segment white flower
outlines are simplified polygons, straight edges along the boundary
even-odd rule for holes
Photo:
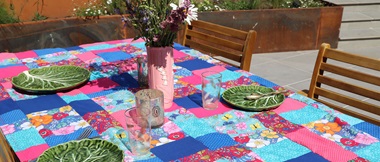
[[[42,125],[38,126],[40,127],[36,127],[36,130],[39,131],[45,127]]]
[[[170,5],[174,11],[175,10],[179,7],[175,4],[173,3],[172,3]]]
[[[340,140],[342,137],[341,136],[336,134],[332,135],[328,133],[324,134],[321,136],[332,141],[340,142]]]
[[[250,139],[248,143],[246,145],[247,147],[256,148],[260,148],[270,144],[270,141],[268,141],[261,139]]]
[[[26,122],[22,124],[19,126],[23,129],[22,130],[30,129],[29,128],[33,127],[33,124],[29,122]]]
[[[329,122],[328,120],[324,119],[323,120],[319,120],[314,122],[315,123],[321,123],[325,124]]]
[[[71,111],[67,114],[69,114],[69,116],[79,116],[79,114],[75,111]]]
[[[197,7],[196,9],[194,4],[191,4],[188,9],[187,16],[185,20],[189,25],[191,25],[191,21],[194,20],[199,20],[197,19],[198,15],[197,13],[198,9]]]
[[[165,137],[163,137],[159,138],[159,140],[160,142],[155,145],[158,146],[168,143],[169,143],[173,141],[175,141],[170,139],[169,139]]]
[[[35,112],[36,113],[31,113],[31,116],[42,116],[47,115],[47,111],[48,112],[46,109],[45,111]]]
[[[70,126],[75,126],[75,128],[73,129],[77,130],[81,128],[83,128],[89,126],[89,125],[86,121],[82,120],[81,120],[77,122],[75,122],[70,124]]]

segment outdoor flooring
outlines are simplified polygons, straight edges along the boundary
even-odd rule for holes
[[[340,33],[340,40],[338,44],[338,49],[348,52],[358,54],[376,59],[380,59],[380,0],[334,0],[333,3],[344,5],[343,15]],[[296,51],[272,53],[254,54],[252,57],[250,72],[262,77],[296,92],[305,89],[309,89],[309,86],[318,50],[310,50],[306,51]],[[369,88],[380,90],[379,86],[370,85],[362,82],[346,78],[347,81],[356,83]],[[343,93],[361,100],[369,100],[373,103],[380,105],[380,102],[371,100],[367,98],[353,94],[344,91]],[[375,75],[380,76],[380,72],[376,72],[372,70],[365,69],[354,66],[349,67],[353,69],[358,69]],[[348,107],[341,103],[337,103],[337,105]]]

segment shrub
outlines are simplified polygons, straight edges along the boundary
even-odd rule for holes
[[[15,15],[14,12],[13,4],[10,4],[9,9],[5,6],[7,5],[2,1],[0,1],[0,24],[15,23],[19,22],[19,19],[14,16]]]

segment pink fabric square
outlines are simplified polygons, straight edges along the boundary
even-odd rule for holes
[[[180,58],[188,56],[188,55],[180,51],[174,49],[173,52],[173,58]]]
[[[30,51],[21,52],[17,53],[15,53],[16,57],[20,59],[31,58],[38,57],[38,56],[34,51],[30,50]]]
[[[197,70],[193,71],[193,74],[196,75],[201,76],[202,73],[208,71],[210,71],[221,72],[226,70],[227,69],[221,66],[214,66],[209,68]]]
[[[10,66],[12,67],[3,68],[2,71],[4,71],[0,73],[0,78],[4,78],[17,76],[17,75],[26,70],[29,70],[29,68],[25,66]]]
[[[307,105],[307,104],[290,98],[286,98],[284,101],[279,107],[274,110],[272,110],[278,114],[290,111],[297,110],[301,109]]]
[[[96,50],[92,51],[93,53],[97,55],[98,54],[107,52],[111,52],[120,51],[120,49],[116,48],[110,48],[108,49]]]
[[[68,92],[62,92],[56,93],[60,96],[74,96],[79,94],[83,92],[79,91],[81,90],[75,89],[73,90],[72,90]]]
[[[166,112],[170,112],[176,110],[178,110],[180,107],[181,109],[181,107],[177,105],[177,104],[173,102],[172,106],[170,108],[163,110]]]
[[[89,82],[84,86],[78,89],[82,92],[82,93],[87,94],[98,92],[105,90],[111,89],[119,85],[111,80],[112,79],[106,78],[100,78],[100,79]]]
[[[136,40],[130,39],[129,39],[124,42],[128,43],[135,43],[146,42],[141,38],[140,38]]]
[[[178,79],[181,81],[194,85],[202,84],[202,78],[200,76],[196,75],[192,75],[192,76],[185,77]]]
[[[80,54],[76,55],[76,57],[77,57],[84,62],[86,62],[86,61],[94,59],[98,57],[98,56],[91,52],[87,52]]]
[[[43,152],[49,148],[50,147],[46,144],[42,144],[42,145],[33,146],[27,149],[22,151],[16,152],[16,154],[20,161],[27,161],[38,158]]]
[[[207,110],[202,107],[200,108],[194,108],[187,110],[191,112],[195,115],[195,116],[199,118],[203,118],[216,115],[226,113],[224,112],[231,111],[232,109],[225,105],[220,102],[219,101],[218,108],[214,110]]]
[[[126,118],[124,112],[125,114],[125,110],[121,110],[116,112],[115,112],[111,114],[110,114],[115,120],[119,122],[124,129],[127,129],[126,124]]]
[[[4,88],[4,89],[8,89],[12,88],[12,82],[6,82],[4,83],[0,83]]]
[[[315,153],[320,155],[329,161],[340,162],[346,162],[357,157],[358,156],[354,153],[345,149],[336,143],[332,141],[322,137],[312,132],[306,128],[303,128],[296,131],[286,134],[285,136],[291,140],[310,149],[311,150]]]
[[[84,48],[85,47],[89,47],[94,46],[106,44],[103,42],[97,42],[95,43],[83,44],[78,47],[80,47]]]
[[[7,59],[13,58],[17,58],[15,54],[11,53],[0,53],[0,61]]]
[[[127,41],[123,40],[111,40],[113,41],[108,41],[104,43],[111,44],[115,44],[124,43]]]

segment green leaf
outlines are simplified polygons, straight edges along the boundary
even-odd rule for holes
[[[76,66],[53,66],[49,67],[45,67],[22,72],[17,76],[11,79],[13,84],[16,88],[30,92],[37,92],[41,91],[45,92],[67,90],[75,87],[88,81],[90,76],[90,72],[86,69]]]

